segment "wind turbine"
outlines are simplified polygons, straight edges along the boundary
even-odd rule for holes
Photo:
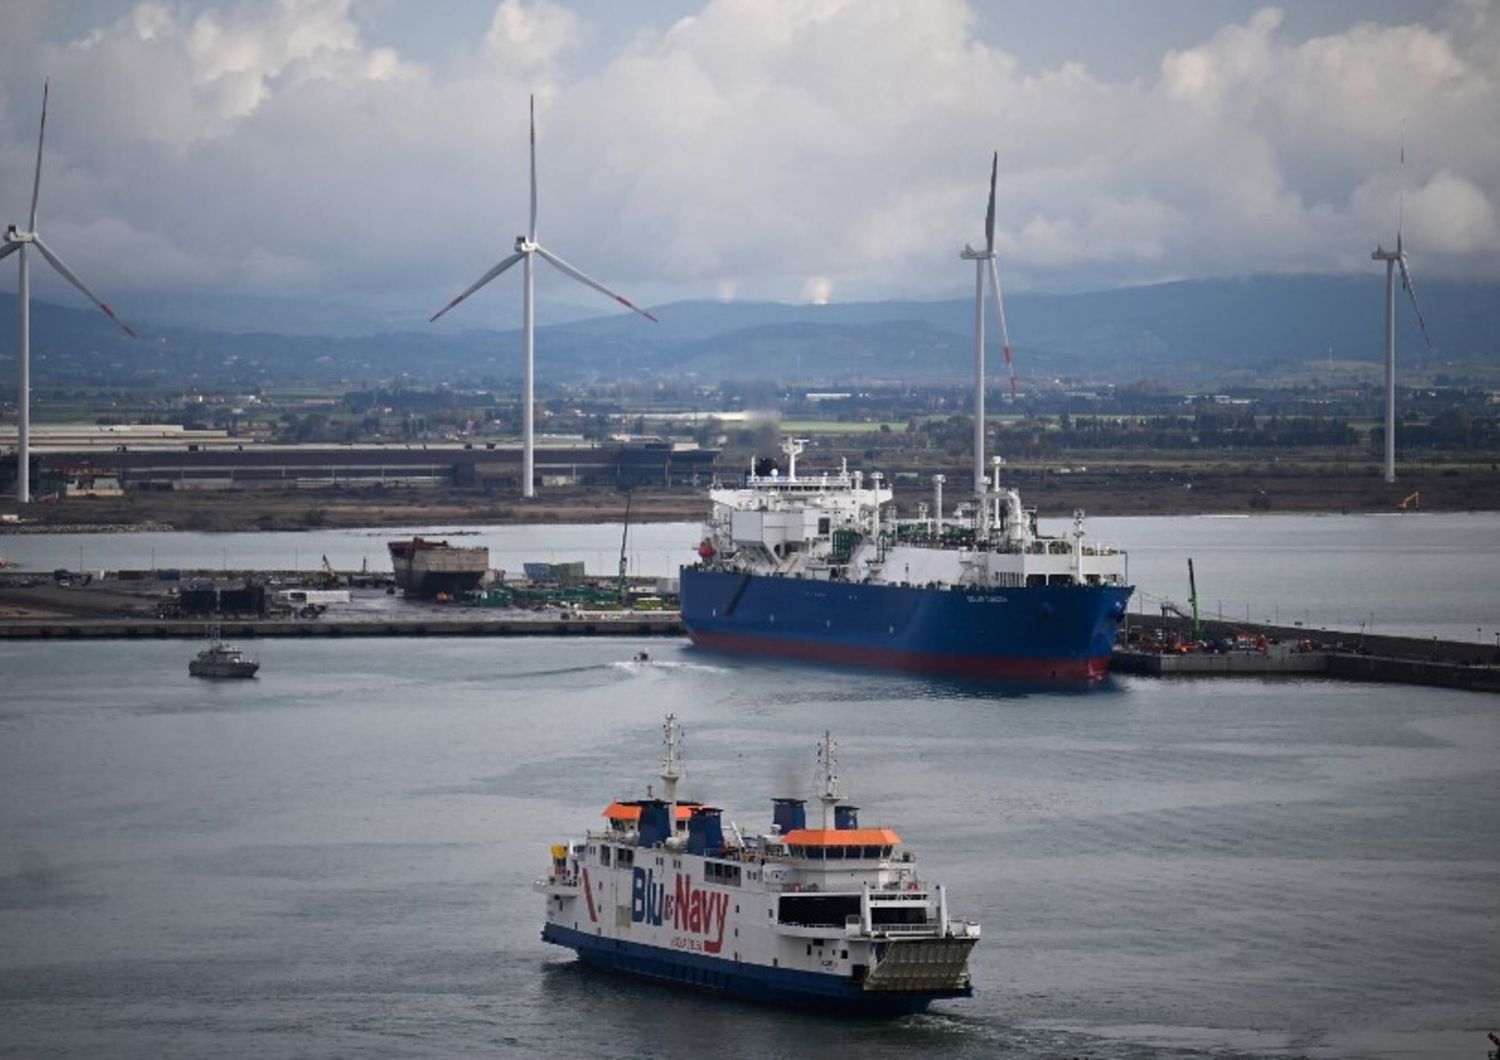
[[[1380,246],[1371,254],[1373,260],[1386,262],[1386,307],[1385,312],[1386,334],[1385,381],[1386,394],[1385,413],[1384,480],[1388,483],[1396,482],[1395,467],[1395,305],[1394,272],[1399,267],[1402,279],[1402,285],[1409,295],[1427,348],[1431,350],[1432,346],[1416,296],[1403,247],[1401,225],[1399,219],[1395,252],[1387,252]]]
[[[0,260],[14,253],[18,254],[19,270],[18,304],[19,308],[19,347],[17,503],[23,505],[30,502],[29,466],[30,394],[29,350],[30,322],[29,318],[30,274],[27,248],[34,247],[61,276],[83,293],[115,323],[134,339],[135,333],[73,273],[43,241],[36,229],[43,144],[45,129],[49,85],[44,80],[44,87],[33,190],[27,231],[21,231],[13,224],[8,227],[0,248]]]
[[[1004,359],[1009,375],[1012,396],[1016,391],[1016,380],[1013,368],[994,247],[996,184],[998,165],[998,151],[993,156],[988,205],[985,222],[986,246],[979,252],[966,243],[960,256],[964,260],[973,260],[976,266],[975,321],[975,391],[974,480],[982,525],[987,507],[983,499],[987,491],[987,478],[984,465],[985,415],[985,323],[984,300],[985,277],[988,272],[995,303]]]
[[[523,467],[522,471],[523,497],[534,497],[534,297],[533,256],[540,256],[566,275],[614,299],[621,304],[655,322],[657,318],[564,261],[536,241],[537,206],[536,143],[533,95],[530,102],[530,222],[527,236],[516,236],[514,253],[497,264],[429,319],[434,322],[454,307],[517,263],[524,262],[523,329],[524,335]]]

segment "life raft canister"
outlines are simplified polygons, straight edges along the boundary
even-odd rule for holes
[[[717,552],[709,541],[705,538],[698,547],[697,553],[702,559],[707,560],[712,558]]]

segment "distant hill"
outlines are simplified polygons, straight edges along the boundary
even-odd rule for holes
[[[1193,281],[1081,294],[1020,294],[1008,299],[1007,312],[1018,372],[1023,379],[1068,375],[1103,381],[1260,379],[1273,372],[1328,359],[1379,362],[1383,349],[1383,289],[1378,274],[1355,276],[1285,276]],[[625,378],[768,379],[788,383],[934,382],[963,380],[970,372],[972,302],[960,301],[791,305],[756,303],[682,302],[659,307],[657,326],[628,313],[538,328],[538,374],[546,381]],[[144,339],[131,342],[95,311],[33,302],[34,386],[71,386],[96,384],[210,387],[342,382],[369,384],[403,375],[413,382],[500,383],[519,376],[520,334],[516,331],[460,331],[449,326],[359,336],[286,334],[270,319],[263,333],[223,332],[134,321]],[[1435,349],[1427,352],[1407,304],[1398,307],[1400,358],[1411,369],[1450,364],[1500,364],[1500,284],[1433,281],[1420,290]],[[0,292],[0,395],[15,395],[16,297]]]

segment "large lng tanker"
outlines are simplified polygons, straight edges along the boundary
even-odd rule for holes
[[[775,799],[773,824],[761,834],[743,834],[714,807],[676,797],[682,774],[678,726],[667,716],[661,796],[613,803],[604,811],[608,827],[552,849],[550,873],[535,886],[547,898],[543,940],[572,949],[587,963],[673,984],[751,999],[870,1014],[921,1012],[934,1000],[972,995],[967,958],[981,935],[978,924],[950,916],[945,889],[920,877],[915,858],[891,829],[859,827],[856,807],[841,804],[832,740],[826,734],[819,750],[821,821],[809,829],[803,799]]]
[[[1087,681],[1104,677],[1129,596],[1124,552],[1086,543],[1081,511],[1066,537],[1039,534],[1034,510],[1023,508],[1016,490],[1000,488],[998,469],[979,497],[945,516],[939,475],[934,506],[914,519],[893,519],[886,513],[893,494],[876,473],[868,480],[847,468],[805,476],[797,474],[802,440],[786,440],[787,473],[748,474],[738,488],[716,488],[697,564],[681,569],[682,618],[695,644],[716,649],[962,677]]]
[[[934,476],[935,505],[914,519],[893,520],[888,509],[893,496],[878,473],[866,478],[846,467],[800,478],[796,462],[804,443],[788,438],[786,472],[759,473],[755,460],[739,488],[713,488],[712,510],[696,565],[681,569],[681,616],[695,644],[726,650],[963,677],[1092,680],[1106,675],[1113,644],[1130,595],[1123,552],[1084,543],[1083,513],[1075,511],[1072,532],[1055,538],[1039,534],[1034,510],[1023,508],[1017,492],[1001,486],[998,460],[992,478],[985,464],[985,285],[991,284],[1006,366],[1011,362],[995,252],[996,157],[993,161],[983,250],[965,246],[960,256],[976,264],[973,494],[948,517],[942,501],[943,476]]]

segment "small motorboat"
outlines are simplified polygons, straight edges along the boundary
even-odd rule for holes
[[[635,655],[633,661],[636,662],[648,662],[651,660],[648,652],[644,650],[640,650]]]

